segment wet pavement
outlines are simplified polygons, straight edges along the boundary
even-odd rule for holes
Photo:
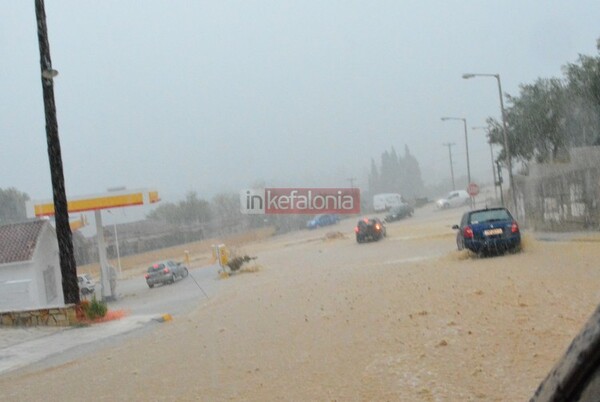
[[[165,321],[162,315],[136,315],[124,317],[118,320],[78,327],[0,327],[0,375],[16,370],[77,348],[96,345],[101,341],[131,332],[153,323]]]
[[[165,316],[161,314],[145,314],[139,311],[118,320],[81,327],[0,327],[0,376],[45,361],[54,361],[68,358],[63,356],[83,355],[101,344],[144,328],[150,328],[155,324],[165,321]],[[537,241],[545,241],[568,242],[572,241],[593,242],[600,242],[600,232],[570,232],[566,233],[538,232],[530,232]],[[215,271],[211,269],[201,273],[207,277],[199,280],[201,285],[209,287],[211,296],[215,294],[217,290],[215,286],[211,288],[209,282],[214,280]],[[193,289],[198,283],[193,284],[191,280],[187,286]],[[185,290],[183,282],[178,290]],[[140,297],[139,291],[134,296]],[[205,297],[199,294],[199,298]]]

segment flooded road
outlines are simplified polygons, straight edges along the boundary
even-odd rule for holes
[[[600,242],[575,239],[537,242],[532,234],[525,232],[523,253],[481,259],[456,250],[452,224],[457,223],[463,210],[436,211],[428,206],[416,211],[414,217],[387,225],[388,237],[379,242],[356,244],[353,231],[356,219],[345,219],[336,226],[284,235],[242,248],[239,252],[259,257],[255,268],[219,281],[216,293],[207,301],[192,301],[197,307],[176,316],[174,320],[115,346],[96,351],[89,357],[29,374],[10,374],[0,378],[0,398],[4,400],[81,400],[81,383],[95,400],[339,400],[348,401],[377,400],[446,401],[483,400],[527,400],[600,301]],[[178,284],[163,289],[177,290]]]

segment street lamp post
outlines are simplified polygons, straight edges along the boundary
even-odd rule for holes
[[[509,189],[512,195],[513,206],[516,210],[517,206],[516,195],[514,187],[512,168],[511,155],[509,146],[507,125],[506,118],[506,113],[504,107],[501,83],[500,74],[467,73],[466,73],[462,75],[462,79],[468,79],[476,77],[493,77],[497,80],[500,103],[501,112],[503,128],[503,134],[504,146],[507,162],[507,166],[509,178]]]
[[[442,117],[441,119],[442,121],[453,120],[459,120],[463,121],[464,126],[465,140],[466,154],[467,168],[467,172],[468,184],[472,183],[471,182],[470,166],[469,155],[468,140],[467,127],[467,123],[466,118],[452,117]]]
[[[493,177],[494,187],[495,198],[498,199],[497,188],[496,168],[494,158],[491,139],[490,136],[488,128],[484,126],[476,126],[478,127],[473,127],[470,129],[475,130],[484,130],[486,131],[490,148],[491,161]]]
[[[455,181],[453,169],[453,165],[452,156],[451,147],[455,145],[455,143],[444,143],[443,145],[448,147],[449,153],[450,168],[451,172],[452,184],[453,191],[457,190],[456,189],[455,185]]]

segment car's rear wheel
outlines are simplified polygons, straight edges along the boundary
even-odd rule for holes
[[[154,284],[148,284],[149,288],[153,288],[154,286]]]

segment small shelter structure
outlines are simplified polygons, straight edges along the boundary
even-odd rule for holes
[[[63,307],[64,303],[57,237],[54,229],[48,220],[35,219],[31,221],[4,225],[0,226],[0,312],[38,309],[42,308]]]

